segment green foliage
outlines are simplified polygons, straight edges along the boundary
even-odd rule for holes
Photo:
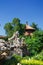
[[[4,40],[7,41],[8,41],[8,37],[5,37]]]
[[[43,65],[43,57],[42,59],[43,55],[43,50],[41,53],[31,58],[27,57],[29,56],[23,57],[18,56],[20,55],[13,55],[11,59],[6,60],[3,64],[4,65],[17,65],[17,63],[21,63],[21,65]]]
[[[18,62],[23,58],[19,55],[15,55],[15,53],[12,57],[17,59]]]
[[[11,58],[11,59],[6,60],[3,65],[16,65],[17,64],[17,60],[15,58]]]
[[[25,24],[20,24],[20,28],[19,32],[20,36],[23,35],[24,35],[25,29]]]
[[[22,58],[18,55],[13,55],[11,59],[6,60],[3,65],[17,65],[18,61],[19,63]]]
[[[28,48],[31,54],[32,55],[30,56],[35,55],[40,52],[43,48],[43,31],[37,31],[33,33],[33,36],[30,36],[25,38],[25,42],[28,44]]]
[[[13,27],[12,27],[11,23],[6,23],[4,27],[6,30],[6,31],[10,31]]]
[[[12,22],[13,27],[15,32],[20,30],[20,20],[18,18],[14,18]]]
[[[33,57],[32,58],[34,59],[43,61],[43,49],[41,52]]]
[[[13,27],[11,23],[6,23],[4,27],[4,28],[6,31],[7,36],[10,37],[12,36],[13,32]]]
[[[18,18],[14,18],[12,22],[12,23],[14,26],[20,24],[20,19]]]
[[[23,56],[21,60],[26,59],[28,60],[30,57],[31,56],[25,56],[24,58]]]
[[[35,27],[35,30],[39,30],[38,26],[36,26],[38,25],[33,22],[31,25],[34,29]]]
[[[27,59],[23,59],[20,61],[21,65],[43,65],[43,61],[36,60],[32,59],[28,60]]]
[[[8,37],[11,37],[12,36],[14,32],[19,31],[19,34],[22,35],[23,35],[23,34],[25,30],[25,24],[21,24],[20,21],[20,19],[18,18],[14,18],[11,23],[6,23],[4,27],[5,30]]]
[[[12,57],[12,58],[5,61],[4,65],[16,65],[18,63],[17,59]]]

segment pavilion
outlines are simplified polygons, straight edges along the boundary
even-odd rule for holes
[[[36,29],[32,27],[27,24],[26,23],[25,31],[24,35],[26,36],[31,35],[32,35],[32,34],[35,30]]]

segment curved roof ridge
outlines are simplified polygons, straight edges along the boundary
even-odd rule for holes
[[[26,24],[26,29],[36,29],[32,27]]]

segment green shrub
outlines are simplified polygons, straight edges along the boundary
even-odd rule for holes
[[[11,59],[5,60],[4,64],[2,65],[18,65],[16,64],[20,61],[21,57],[18,55],[13,55]]]
[[[27,36],[25,37],[25,41],[28,46],[29,47],[27,47],[31,55],[31,56],[35,55],[40,52],[43,48],[43,31],[37,31],[33,33],[33,36]]]
[[[17,59],[18,62],[23,58],[19,55],[15,55],[15,53],[12,57]]]
[[[41,52],[35,56],[31,58],[38,60],[42,60],[43,62],[43,49],[42,52]]]
[[[24,59],[20,61],[21,65],[43,65],[43,62],[41,61],[36,60],[32,59],[34,60],[31,59],[31,60]]]
[[[12,57],[11,59],[5,60],[4,64],[2,65],[17,65],[18,62],[17,59],[16,59]]]

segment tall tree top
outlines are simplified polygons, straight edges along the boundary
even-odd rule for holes
[[[13,25],[17,25],[20,24],[20,19],[18,18],[14,18],[12,22]]]

